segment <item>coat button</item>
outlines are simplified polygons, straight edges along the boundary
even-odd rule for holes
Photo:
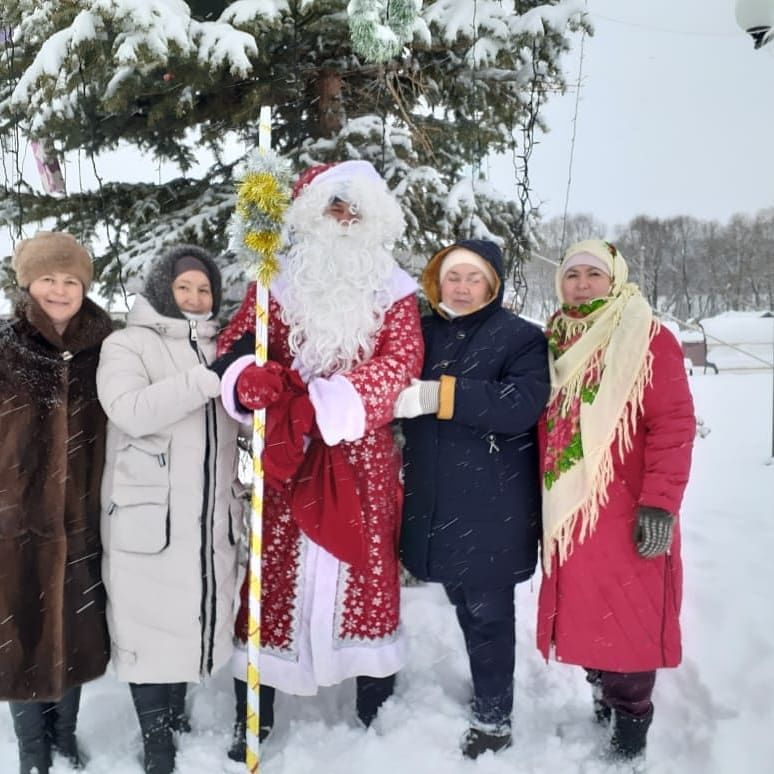
[[[461,330],[458,330],[456,334],[456,338],[460,340],[465,339],[466,335],[465,331]]]

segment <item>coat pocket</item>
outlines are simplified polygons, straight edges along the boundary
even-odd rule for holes
[[[108,513],[110,520],[110,538],[111,548],[129,552],[153,554],[163,551],[169,544],[170,534],[168,444],[132,442],[120,448],[117,453],[113,479],[113,486]]]

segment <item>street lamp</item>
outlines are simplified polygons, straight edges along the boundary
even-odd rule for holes
[[[735,9],[736,19],[740,27],[753,38],[755,49],[759,49],[774,38],[774,0],[737,0]]]

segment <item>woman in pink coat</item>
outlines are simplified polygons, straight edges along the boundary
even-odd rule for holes
[[[584,666],[593,690],[596,721],[612,728],[608,757],[615,759],[637,759],[644,756],[646,737],[653,715],[652,694],[657,668],[678,666],[682,657],[679,618],[682,584],[678,514],[690,468],[695,419],[680,346],[669,331],[661,327],[636,285],[629,283],[627,263],[613,245],[599,240],[587,240],[570,247],[556,273],[556,290],[562,305],[548,323],[552,394],[542,425],[543,459],[543,576],[539,599],[537,644],[546,659],[552,650],[557,661]]]

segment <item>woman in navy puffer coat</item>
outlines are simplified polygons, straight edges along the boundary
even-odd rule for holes
[[[535,426],[549,396],[546,338],[535,326],[502,307],[504,278],[501,251],[493,242],[468,239],[442,249],[431,258],[420,280],[433,312],[422,320],[426,352],[421,381],[416,380],[399,395],[394,415],[403,418],[405,498],[401,543],[402,560],[409,571],[420,579],[441,582],[458,615],[469,655],[474,688],[472,724],[462,743],[463,754],[473,759],[486,750],[499,750],[510,745],[515,640],[514,585],[531,577],[536,565],[540,520],[540,489]]]

